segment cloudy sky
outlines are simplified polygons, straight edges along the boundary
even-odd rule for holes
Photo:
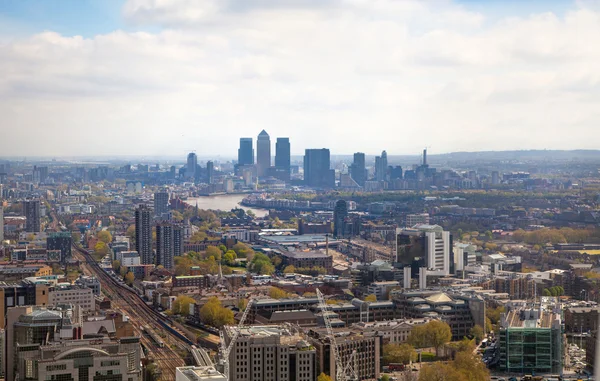
[[[256,137],[263,127],[273,137],[290,136],[293,153],[302,153],[305,148],[331,147],[333,153],[344,154],[360,151],[372,154],[385,149],[391,154],[416,154],[427,145],[432,153],[491,150],[600,148],[600,3],[595,1],[445,0],[53,0],[0,0],[0,156],[147,155],[182,155],[193,149],[201,156],[234,156],[240,135]]]

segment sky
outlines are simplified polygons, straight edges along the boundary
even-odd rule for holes
[[[0,156],[94,156],[128,155],[183,156],[193,149],[199,156],[235,157],[240,137],[254,137],[264,128],[275,142],[276,136],[289,137],[293,154],[302,154],[306,148],[330,148],[333,154],[350,154],[358,151],[374,154],[386,149],[389,155],[417,154],[426,146],[431,154],[464,151],[539,149],[598,149],[600,137],[600,43],[600,1],[504,0],[83,0],[0,0]]]

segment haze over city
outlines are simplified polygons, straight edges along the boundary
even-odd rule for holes
[[[600,56],[600,46],[591,42],[600,32],[600,10],[595,1],[459,1],[243,0],[185,0],[71,1],[51,2],[28,0],[0,2],[0,156],[165,155],[182,157],[193,149],[201,156],[235,156],[240,135],[254,137],[264,128],[273,136],[290,136],[293,154],[302,154],[305,148],[329,147],[333,154],[350,154],[356,151],[377,154],[385,148],[390,155],[418,154],[424,146],[435,152],[529,149],[598,149],[597,106],[599,101],[597,61]]]

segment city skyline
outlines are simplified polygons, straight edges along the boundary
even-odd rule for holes
[[[464,0],[426,3],[416,1],[361,3],[344,0],[315,2],[297,0],[277,5],[262,1],[205,2],[130,0],[67,2],[55,7],[36,0],[0,4],[0,54],[4,75],[0,82],[0,124],[4,133],[0,142],[1,156],[122,155],[178,156],[195,148],[201,157],[234,153],[238,142],[231,136],[257,136],[255,131],[268,130],[272,136],[287,136],[293,143],[293,154],[316,146],[330,148],[332,153],[375,152],[387,149],[390,154],[416,154],[426,145],[438,153],[519,149],[596,149],[596,104],[598,100],[595,65],[600,49],[579,37],[599,33],[598,8],[588,1],[477,2]],[[93,131],[107,138],[100,144],[85,144]]]

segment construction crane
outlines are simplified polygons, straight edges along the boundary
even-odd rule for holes
[[[356,350],[355,349],[352,353],[350,358],[344,369],[344,374],[346,378],[346,380],[351,381],[359,381],[358,369],[357,362],[357,357],[358,355]],[[349,373],[351,370],[353,374],[349,375]]]
[[[230,340],[229,345],[226,345],[224,336],[223,329],[220,330],[221,358],[221,361],[224,368],[224,375],[228,381],[230,377],[229,368],[229,357],[230,353],[234,346],[239,336],[248,314],[255,299],[249,299],[248,303],[240,320],[236,330],[234,330],[233,334]]]
[[[339,356],[337,342],[336,342],[332,327],[327,313],[330,309],[329,305],[325,301],[324,297],[320,290],[317,287],[316,292],[319,301],[319,305],[322,313],[328,336],[330,337],[330,341],[331,353],[335,361],[335,366],[336,370],[335,375],[333,381],[347,381],[345,370],[344,366],[343,366],[341,357]]]

